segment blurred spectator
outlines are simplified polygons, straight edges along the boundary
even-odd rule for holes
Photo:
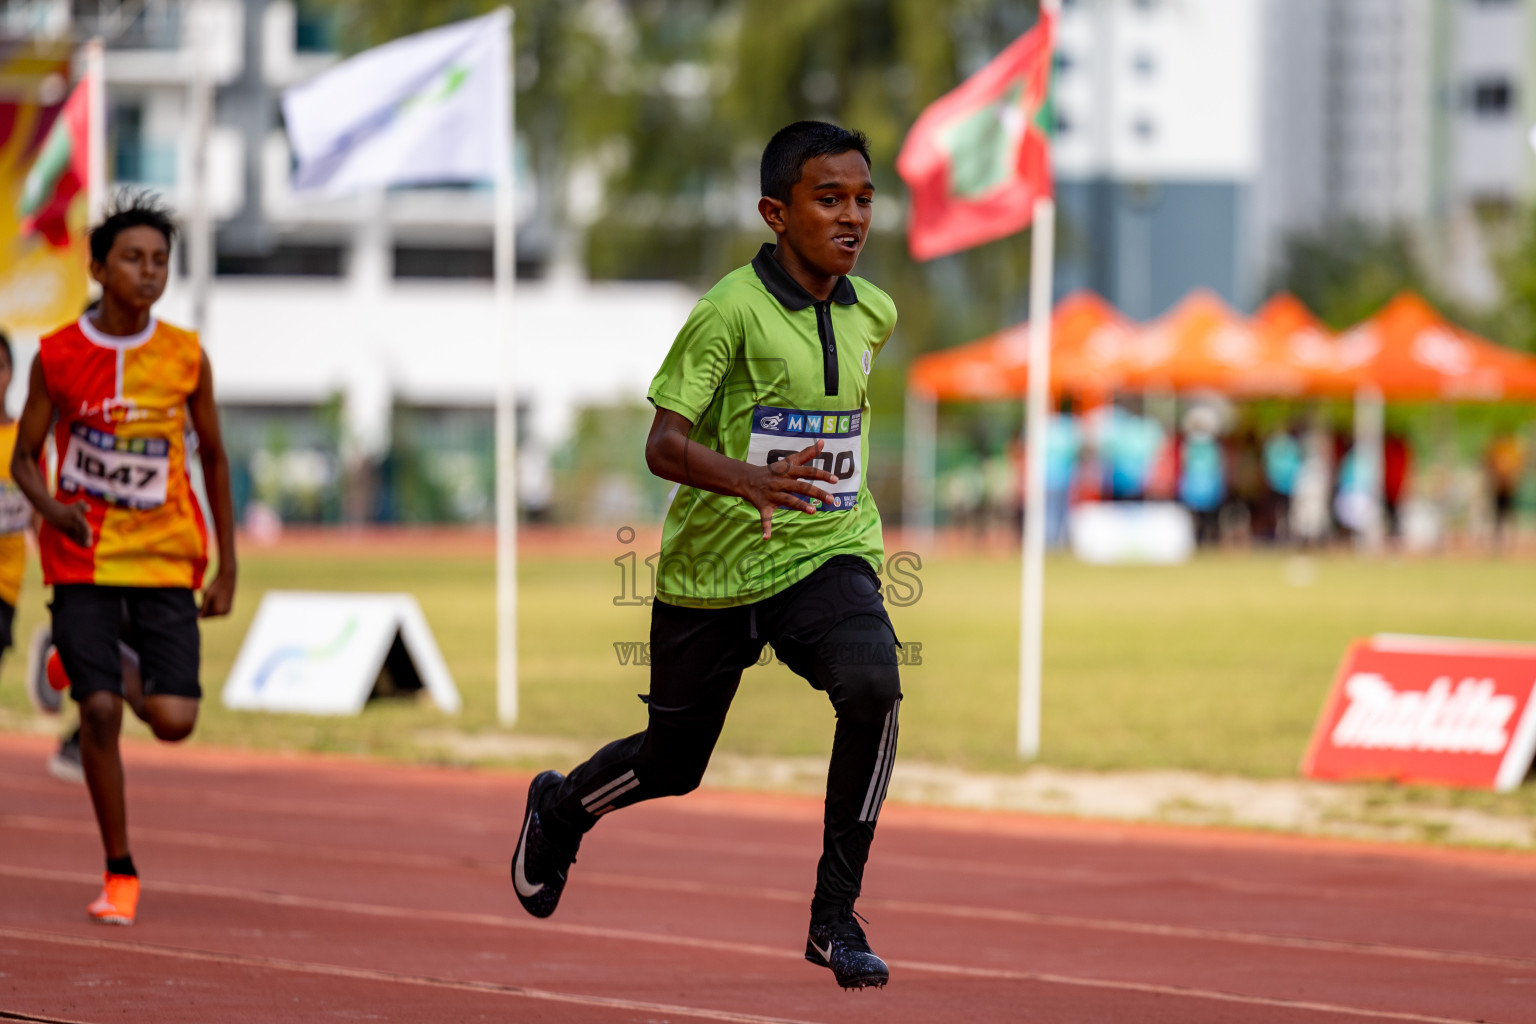
[[[1274,525],[1275,540],[1284,541],[1289,539],[1292,498],[1303,459],[1302,447],[1298,437],[1301,431],[1298,427],[1294,431],[1283,429],[1276,430],[1264,441],[1263,454],[1264,477],[1269,491],[1270,518]]]
[[[1402,432],[1390,429],[1383,438],[1383,497],[1388,537],[1398,537],[1401,533],[1399,511],[1405,485],[1412,468],[1412,450]]]
[[[1319,546],[1325,543],[1331,531],[1330,501],[1332,493],[1332,473],[1334,445],[1328,431],[1315,427],[1305,435],[1302,446],[1302,458],[1294,479],[1290,507],[1290,531],[1293,538],[1303,546]]]
[[[1018,537],[1020,524],[1015,519],[1021,508],[1017,500],[1021,482],[1013,460],[1005,453],[988,455],[982,462],[983,494],[983,511],[977,532],[985,532],[995,525],[1012,526],[1011,536]]]
[[[1219,514],[1227,492],[1225,456],[1216,435],[1217,419],[1213,410],[1198,405],[1187,412],[1184,419],[1184,436],[1180,452],[1178,498],[1194,515],[1196,527],[1196,543],[1202,545],[1212,544],[1220,539]]]
[[[1068,516],[1073,485],[1083,444],[1082,431],[1075,415],[1072,398],[1063,398],[1057,413],[1049,419],[1045,438],[1046,546],[1057,548],[1066,546]]]
[[[1484,461],[1493,497],[1494,515],[1494,545],[1503,548],[1512,537],[1513,518],[1515,497],[1524,468],[1525,454],[1521,439],[1512,432],[1502,431],[1494,436],[1485,453]]]
[[[1099,452],[1100,460],[1105,473],[1104,496],[1107,500],[1139,501],[1145,497],[1148,480],[1166,441],[1166,431],[1156,419],[1142,415],[1133,408],[1134,400],[1126,400],[1125,404],[1114,404],[1102,407],[1092,414],[1088,427],[1090,436]]]
[[[1230,499],[1228,503],[1228,534],[1273,540],[1274,526],[1269,514],[1268,487],[1265,479],[1262,451],[1256,432],[1250,427],[1243,427],[1232,436],[1228,448],[1229,483]]]
[[[985,529],[985,514],[986,480],[980,462],[968,461],[948,472],[944,482],[944,501],[948,522],[957,529],[970,525],[978,534]]]

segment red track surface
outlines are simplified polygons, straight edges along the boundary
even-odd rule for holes
[[[49,745],[33,737],[0,736],[0,1019],[153,1022],[356,1020],[574,1022],[791,1021],[836,1024],[974,1021],[1129,1022],[1536,1021],[1536,857],[1383,847],[1202,831],[1071,822],[887,806],[861,900],[873,944],[893,968],[888,989],[847,994],[800,957],[819,837],[819,804],[808,800],[707,791],[616,813],[587,839],[558,914],[539,922],[520,911],[506,874],[527,778],[327,759],[136,746],[127,751],[134,853],[146,885],[136,927],[94,926],[83,911],[99,886],[100,853],[84,790],[54,781],[41,768]]]

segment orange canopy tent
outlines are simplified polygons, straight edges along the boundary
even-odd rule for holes
[[[1362,387],[1375,386],[1387,401],[1428,400],[1536,400],[1536,358],[1490,342],[1447,322],[1419,295],[1403,292],[1375,316],[1340,336],[1336,349],[1336,367]]]
[[[1296,299],[1269,305],[1269,319],[1249,322],[1210,291],[1194,291],[1164,316],[1141,328],[1131,323],[1095,294],[1080,291],[1063,300],[1053,313],[1051,383],[1054,390],[1104,393],[1115,390],[1212,390],[1236,396],[1289,396],[1350,393],[1358,387],[1357,374],[1339,365],[1337,346]],[[920,356],[909,369],[909,389],[935,400],[985,400],[1023,396],[1028,381],[1027,322],[963,346]]]
[[[1023,396],[1028,381],[1027,321],[970,343],[917,357],[908,371],[908,389],[935,400],[976,401]],[[1061,389],[1083,382],[1070,378],[1080,362],[1079,354],[1092,343],[1103,344],[1105,338],[1131,333],[1131,325],[1107,302],[1091,292],[1078,291],[1058,302],[1052,317],[1051,375],[1053,385]]]
[[[1236,396],[1292,396],[1344,393],[1353,389],[1353,379],[1336,367],[1331,341],[1300,317],[1306,311],[1298,302],[1273,304],[1267,320],[1247,320],[1211,292],[1198,289],[1164,315],[1137,332],[1117,366],[1102,366],[1099,377],[1114,376],[1119,386],[1143,390],[1208,390]]]

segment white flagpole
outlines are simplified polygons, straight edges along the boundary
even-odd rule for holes
[[[1026,474],[1021,602],[1018,752],[1024,758],[1037,758],[1040,749],[1041,721],[1044,556],[1045,548],[1045,434],[1048,422],[1054,245],[1054,199],[1044,196],[1035,202],[1032,219],[1030,306],[1025,454]]]
[[[208,198],[208,152],[213,106],[213,87],[209,53],[213,45],[208,0],[195,0],[187,9],[191,17],[190,44],[193,73],[189,91],[191,146],[189,182],[185,202],[192,328],[200,334],[205,351],[208,346],[207,327],[207,310],[214,257],[212,221]]]
[[[513,334],[513,303],[515,283],[515,223],[513,147],[515,143],[515,74],[509,82],[508,111],[508,145],[498,160],[494,191],[494,216],[495,334],[498,374],[495,396],[496,598],[497,636],[496,683],[498,720],[505,725],[513,725],[518,718],[517,641],[517,547],[515,382],[516,378],[515,341]],[[509,54],[514,52],[512,43],[513,21],[508,11]]]
[[[93,226],[103,219],[108,199],[106,168],[106,137],[105,106],[106,98],[104,44],[100,37],[94,37],[83,45],[84,76],[89,90],[87,98],[88,172],[87,195],[88,223]]]

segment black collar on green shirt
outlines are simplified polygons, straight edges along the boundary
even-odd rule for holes
[[[768,292],[790,311],[799,311],[814,305],[817,300],[792,278],[773,255],[775,246],[765,242],[750,263]],[[854,287],[847,277],[839,277],[829,297],[831,301],[846,305],[856,304],[858,300]]]

